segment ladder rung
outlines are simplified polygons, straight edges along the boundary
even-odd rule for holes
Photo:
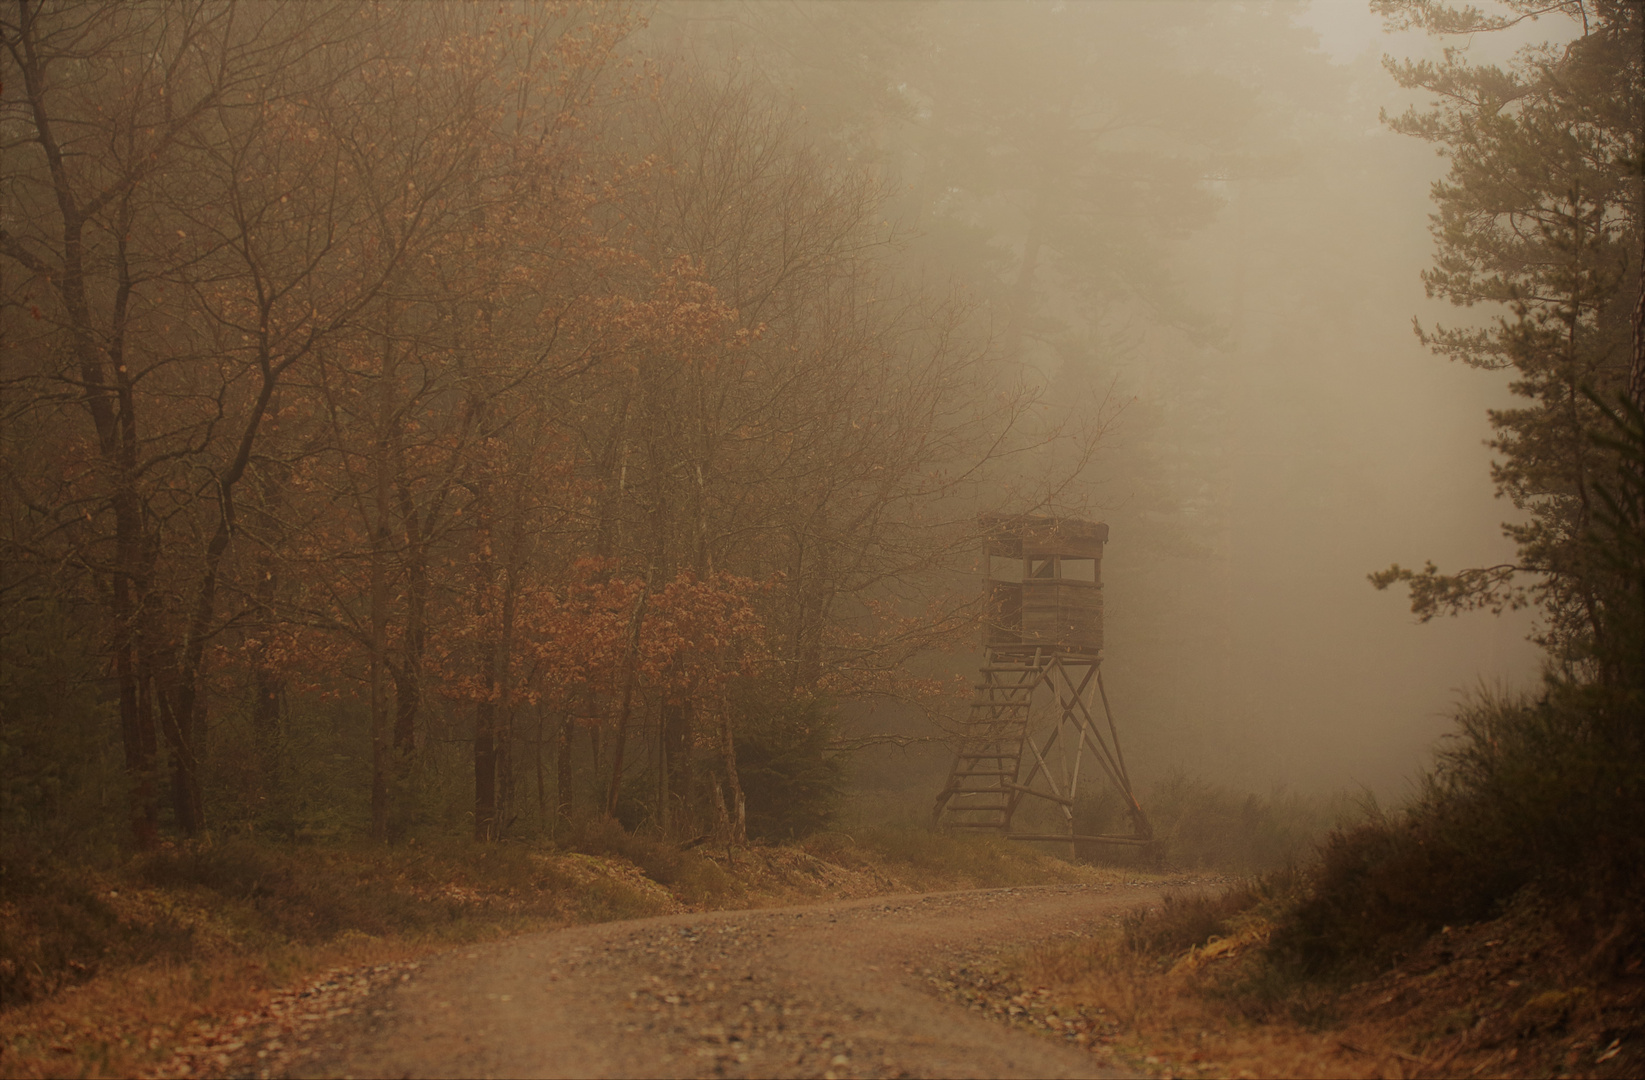
[[[1032,651],[1009,657],[993,656],[979,669],[980,681],[974,681],[967,735],[960,740],[946,788],[938,798],[939,806],[953,827],[999,831],[1007,827],[1012,810],[1022,795],[1013,784],[1020,774],[1029,719],[1038,688],[1050,674],[1051,659]]]
[[[1036,834],[1007,834],[1003,838],[1007,840],[1044,842],[1052,841],[1059,842],[1099,843],[1145,847],[1151,842],[1140,838],[1104,835]]]
[[[1019,784],[1013,784],[1007,785],[1010,789],[1070,807],[1077,805],[1074,800],[1056,794],[1035,789]]]

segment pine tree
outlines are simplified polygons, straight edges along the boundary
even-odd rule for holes
[[[1441,62],[1387,62],[1400,86],[1432,92],[1436,105],[1387,120],[1394,130],[1434,143],[1451,164],[1448,177],[1433,186],[1436,262],[1423,276],[1429,294],[1462,307],[1493,305],[1501,312],[1490,326],[1416,330],[1436,353],[1481,369],[1512,372],[1511,389],[1523,403],[1490,412],[1496,491],[1523,513],[1522,521],[1503,525],[1518,551],[1510,564],[1443,573],[1431,562],[1420,572],[1395,565],[1370,577],[1378,588],[1408,583],[1413,611],[1423,619],[1467,610],[1541,607],[1541,639],[1557,662],[1581,667],[1593,657],[1616,586],[1614,567],[1590,543],[1603,498],[1621,468],[1618,442],[1595,437],[1608,426],[1605,413],[1629,385],[1633,354],[1632,323],[1640,287],[1641,130],[1645,96],[1641,41],[1642,5],[1636,0],[1546,4],[1507,0],[1496,15],[1420,0],[1379,0],[1373,6],[1396,28],[1422,28],[1440,36],[1503,29],[1538,14],[1560,13],[1579,22],[1569,43],[1526,46],[1504,67],[1469,63],[1461,51],[1448,47]]]

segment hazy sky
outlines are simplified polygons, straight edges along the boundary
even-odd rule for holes
[[[1258,790],[1273,782],[1328,789],[1361,784],[1394,799],[1427,763],[1457,698],[1481,684],[1524,688],[1538,678],[1540,652],[1528,640],[1530,615],[1479,613],[1418,625],[1401,590],[1377,593],[1364,576],[1392,562],[1418,567],[1430,558],[1449,570],[1511,559],[1513,550],[1499,526],[1514,510],[1492,496],[1486,411],[1510,403],[1506,377],[1464,368],[1428,353],[1410,332],[1413,315],[1429,326],[1491,317],[1425,298],[1419,274],[1431,261],[1428,188],[1446,168],[1430,147],[1386,131],[1377,114],[1426,103],[1394,85],[1377,63],[1382,56],[1432,56],[1445,44],[1414,33],[1386,34],[1363,0],[1317,0],[1298,17],[1345,72],[1337,116],[1354,118],[1335,147],[1318,146],[1293,177],[1251,182],[1215,225],[1198,235],[1184,270],[1202,301],[1221,305],[1234,333],[1221,360],[1208,360],[1205,370],[1222,372],[1225,426],[1219,458],[1229,523],[1214,556],[1222,571],[1185,559],[1163,578],[1146,572],[1135,526],[1117,528],[1109,550],[1110,692],[1128,720],[1142,773],[1178,768]],[[1514,33],[1450,41],[1479,58],[1502,59],[1528,40],[1545,40],[1561,27],[1547,20]],[[1217,606],[1195,600],[1220,588],[1234,623],[1219,633],[1206,620]],[[1169,349],[1139,366],[1171,365]]]
[[[1381,18],[1371,12],[1368,0],[1312,0],[1298,17],[1298,22],[1313,29],[1319,36],[1321,48],[1335,61],[1341,63],[1352,61],[1367,51],[1401,57],[1439,54],[1441,44],[1418,32],[1386,33]],[[1557,39],[1567,23],[1558,17],[1542,20],[1529,20],[1506,32],[1474,35],[1469,39],[1454,39],[1446,43],[1467,49],[1472,57],[1503,58],[1527,42]]]
[[[1381,19],[1371,13],[1365,0],[1313,0],[1297,21],[1312,28],[1319,35],[1321,48],[1335,60],[1341,62],[1352,60],[1370,48],[1386,49],[1389,37],[1383,33]],[[1400,39],[1412,36],[1401,34]]]

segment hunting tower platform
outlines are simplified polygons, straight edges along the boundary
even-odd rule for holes
[[[935,802],[934,820],[947,828],[993,830],[1011,840],[1146,845],[1152,841],[1151,827],[1132,790],[1100,671],[1103,640],[1101,559],[1109,531],[1106,524],[1066,518],[987,515],[981,521],[986,538],[984,660],[948,780]],[[1123,835],[1078,834],[1074,811],[1086,756],[1093,758],[1120,795],[1131,818],[1132,833]],[[1066,831],[1013,832],[1011,822],[1025,798],[1041,799],[1059,809]],[[1099,726],[1091,713],[1095,700],[1100,700],[1106,724]]]

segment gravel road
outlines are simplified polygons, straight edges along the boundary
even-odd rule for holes
[[[799,907],[668,916],[529,935],[437,956],[373,989],[358,1003],[249,1071],[297,1076],[781,1077],[1074,1077],[1126,1075],[1082,1048],[1008,1029],[935,995],[931,977],[949,963],[1066,933],[1161,897],[1163,886],[1115,884],[1020,888],[887,897]]]

